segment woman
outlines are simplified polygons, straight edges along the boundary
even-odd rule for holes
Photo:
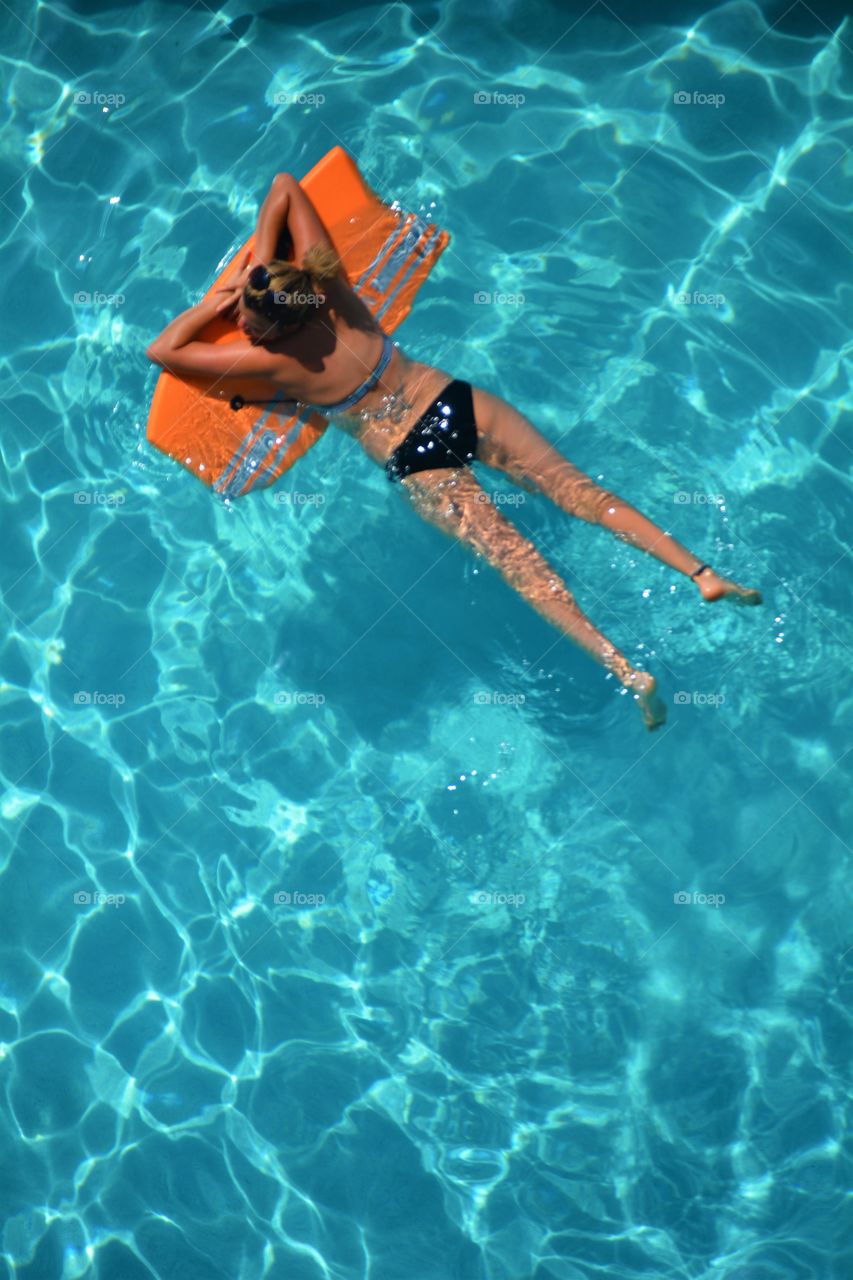
[[[215,374],[223,378],[257,376],[276,382],[288,399],[315,409],[353,437],[404,491],[422,517],[483,555],[535,609],[617,677],[638,703],[646,726],[655,730],[666,718],[653,676],[636,668],[583,614],[564,582],[533,545],[495,507],[471,471],[475,460],[502,471],[521,488],[543,494],[569,514],[599,525],[693,580],[706,602],[726,598],[749,605],[761,603],[760,593],[725,579],[619,497],[603,489],[560,454],[525,417],[498,396],[452,377],[447,372],[410,359],[393,343],[341,275],[335,250],[313,205],[291,174],[278,174],[262,207],[257,227],[254,256],[222,299],[202,302],[175,319],[148,349],[148,357],[178,375]],[[216,313],[233,316],[251,342],[217,345],[192,340]],[[293,262],[277,256],[289,235]]]

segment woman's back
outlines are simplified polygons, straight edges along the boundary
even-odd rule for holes
[[[376,364],[382,349],[384,333],[369,310],[341,275],[330,281],[326,281],[317,293],[316,312],[298,332],[277,342],[264,344],[281,359],[271,378],[297,400],[319,404],[332,404],[344,399]]]

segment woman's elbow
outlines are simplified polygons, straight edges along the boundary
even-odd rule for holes
[[[162,366],[164,362],[164,354],[162,349],[156,340],[148,346],[145,353],[147,358],[154,363]]]

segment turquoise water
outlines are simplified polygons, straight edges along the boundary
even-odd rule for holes
[[[850,804],[851,253],[853,30],[799,4],[773,29],[751,3],[640,19],[617,5],[468,7],[453,3],[318,9],[158,4],[3,7],[3,464],[0,1022],[0,1277],[115,1280],[602,1280],[802,1280],[851,1275],[849,1104],[851,1047]],[[656,672],[670,710],[666,729],[649,736],[620,690],[477,561],[422,523],[352,443],[332,432],[276,487],[227,506],[144,441],[154,371],[142,352],[164,323],[200,295],[223,256],[245,238],[274,172],[305,173],[335,142],[347,147],[377,190],[449,228],[454,238],[398,336],[408,352],[507,397],[582,467],[766,599],[757,611],[706,606],[674,572],[481,470],[482,481],[562,572],[588,614],[638,664]]]

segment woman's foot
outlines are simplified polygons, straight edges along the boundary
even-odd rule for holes
[[[709,603],[725,597],[737,605],[757,605],[762,603],[762,596],[758,590],[744,587],[732,581],[718,575],[712,569],[706,569],[694,579],[704,599]]]
[[[660,727],[666,722],[666,707],[657,692],[657,686],[655,678],[649,673],[635,670],[623,682],[625,688],[629,690],[638,702],[645,726],[651,731]]]

